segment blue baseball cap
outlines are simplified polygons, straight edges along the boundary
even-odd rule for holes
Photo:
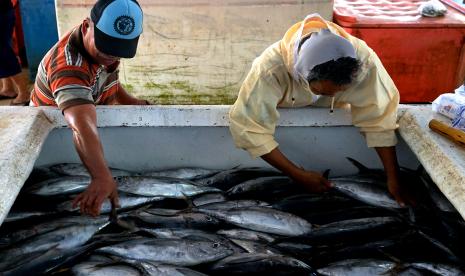
[[[127,58],[131,58],[135,56],[137,48],[139,37],[142,32],[143,17],[143,13],[141,8],[137,1],[133,0],[98,0],[91,11],[91,18],[94,23],[94,37],[96,48],[100,51],[106,54],[118,57]]]

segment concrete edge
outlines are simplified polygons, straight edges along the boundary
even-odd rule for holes
[[[130,126],[132,127],[179,126],[207,126],[220,127],[229,126],[229,120],[228,115],[231,105],[173,105],[169,106],[155,105],[149,106],[97,106],[98,127],[105,127]],[[279,108],[280,118],[277,126],[312,126],[316,127],[323,126],[351,126],[352,122],[351,118],[350,111],[346,109],[337,109],[331,115],[328,108]],[[40,107],[57,128],[68,127],[59,109],[51,107]],[[400,105],[399,110],[399,117],[410,108],[414,108],[416,106]],[[115,116],[115,113],[125,112],[125,116]]]
[[[459,167],[455,164],[453,159],[442,150],[431,134],[431,132],[426,124],[420,121],[416,116],[407,110],[399,120],[399,133],[407,144],[417,157],[420,162],[441,191],[449,200],[465,220],[465,172],[461,171]]]
[[[0,160],[0,189],[2,193],[2,201],[0,201],[0,226],[14,203],[24,183],[29,176],[33,168],[35,162],[50,131],[53,130],[54,126],[43,112],[38,112],[26,127],[28,130],[25,136],[22,132],[12,134],[21,134],[21,137],[12,137],[11,142],[7,145],[2,145],[8,147],[4,154]]]

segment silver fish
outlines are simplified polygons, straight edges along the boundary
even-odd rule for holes
[[[339,275],[352,276],[363,276],[384,275],[388,275],[396,266],[395,262],[390,261],[371,259],[350,259],[330,264],[323,268],[318,269],[317,272],[323,275],[334,276]]]
[[[80,276],[86,276],[90,275],[97,276],[143,276],[143,271],[129,264],[120,263],[112,264],[105,265],[105,263],[97,262],[84,262],[74,266],[71,271],[72,271],[73,275]]]
[[[274,241],[275,237],[266,233],[255,231],[248,230],[244,229],[231,229],[227,230],[221,230],[217,231],[217,234],[219,234],[231,239],[232,238],[240,239],[245,240],[249,240],[264,243],[269,243]]]
[[[61,175],[76,176],[85,176],[90,177],[90,176],[86,168],[80,163],[60,163],[62,164],[58,164],[50,166],[49,169],[54,172]],[[134,173],[127,171],[118,169],[110,168],[111,173],[113,177],[134,175]]]
[[[215,188],[198,186],[196,183],[186,180],[166,177],[152,177],[131,176],[127,177],[117,177],[118,186],[118,190],[131,194],[145,196],[156,196],[174,198],[183,198],[205,193],[218,192],[219,190]]]
[[[261,253],[271,255],[281,255],[282,253],[278,250],[274,248],[266,246],[266,245],[256,242],[249,240],[234,239],[230,239],[233,243],[237,245],[243,249],[248,253]]]
[[[245,251],[234,244],[228,239],[222,236],[214,234],[205,231],[193,229],[157,228],[153,229],[149,228],[140,228],[141,231],[148,233],[152,235],[157,238],[172,239],[187,239],[201,241],[207,241],[221,243],[230,248],[234,250],[235,253],[240,253]]]
[[[152,213],[149,208],[146,210],[142,210],[136,211],[134,215],[130,215],[137,219],[151,225],[151,227],[176,228],[202,228],[200,229],[215,228],[220,225],[220,221],[214,217],[207,214],[195,212],[187,212],[169,216],[156,214]]]
[[[261,168],[236,168],[234,169],[226,170],[209,177],[195,181],[202,185],[214,187],[225,191],[238,184],[248,180],[253,179],[260,177],[282,175],[282,173],[278,171],[273,169]]]
[[[259,275],[309,275],[312,271],[311,267],[299,260],[283,255],[271,255],[260,253],[245,253],[241,254],[238,254],[227,257],[217,262],[212,266],[211,270],[219,275],[224,273],[225,275],[232,274],[243,274],[252,275],[252,273],[256,273]]]
[[[34,252],[41,251],[53,248],[58,249],[69,249],[83,244],[89,240],[95,233],[109,224],[108,218],[104,217],[100,217],[100,218],[89,220],[87,224],[80,224],[62,227],[40,235],[37,235],[30,239],[26,240],[21,244],[13,248],[2,251],[0,254],[2,260],[7,260],[14,257]],[[1,267],[5,266],[3,262],[0,266]]]
[[[326,224],[314,229],[306,238],[310,238],[312,241],[329,242],[332,240],[336,241],[338,237],[344,239],[349,238],[351,233],[357,234],[370,232],[371,233],[385,229],[389,234],[392,230],[392,227],[399,227],[402,225],[400,220],[395,217],[374,217],[370,218],[355,219],[340,221]]]
[[[218,202],[202,205],[197,207],[196,209],[201,210],[225,210],[241,208],[254,207],[267,207],[271,206],[267,203],[262,201],[256,200],[230,200],[228,201]]]
[[[4,222],[12,222],[30,218],[44,216],[53,214],[55,212],[43,211],[16,211],[12,210],[7,214],[9,215],[5,218]]]
[[[208,204],[213,203],[226,201],[226,197],[221,193],[205,193],[207,194],[203,194],[199,195],[192,199],[192,202],[194,206],[199,206]]]
[[[89,223],[89,218],[82,216],[71,216],[63,218],[52,220],[37,224],[34,224],[28,227],[16,230],[5,235],[0,236],[0,244],[5,245],[10,245],[21,241],[27,239],[53,231],[61,228],[66,227],[77,225],[84,225]]]
[[[154,197],[134,196],[119,194],[119,203],[120,207],[117,210],[122,211],[142,206],[162,199],[161,197]],[[73,200],[69,200],[62,203],[57,206],[57,210],[60,211],[75,212],[79,210],[79,207],[72,208],[72,204]],[[106,214],[112,211],[111,204],[109,200],[105,200],[101,208],[101,214]]]
[[[242,208],[226,210],[213,210],[202,209],[201,211],[216,217],[234,225],[247,229],[287,236],[297,236],[309,234],[311,232],[312,228],[311,224],[304,220],[294,215],[269,208],[263,207],[251,207],[249,208]]]
[[[191,266],[218,260],[230,255],[233,253],[232,249],[220,243],[204,241],[196,241],[185,239],[139,239],[100,248],[95,252],[111,254],[125,258],[143,261],[148,261],[159,262],[167,264],[186,266]]]
[[[207,232],[202,230],[194,229],[170,228],[139,228],[143,231],[152,234],[155,238],[174,239],[182,239],[190,237],[195,237],[202,238],[206,241],[220,242],[225,239],[218,235]]]
[[[429,271],[429,272],[444,276],[454,276],[465,275],[465,271],[454,265],[437,263],[417,262],[415,262],[410,264],[412,267]]]
[[[387,189],[372,184],[367,182],[357,182],[342,180],[333,180],[332,183],[335,189],[346,195],[350,197],[366,203],[373,206],[383,207],[384,208],[399,209],[404,208],[399,205],[389,193]]]
[[[79,193],[85,190],[91,181],[90,177],[84,176],[65,176],[57,178],[50,179],[37,183],[26,188],[25,192],[29,194],[43,196],[48,196],[63,195],[74,194]]]
[[[189,168],[177,168],[158,171],[148,171],[140,173],[141,176],[160,177],[166,177],[186,179],[189,180],[194,179],[198,179],[203,177],[207,177],[217,173],[219,171],[217,170],[208,169],[200,168],[191,168],[187,167]]]
[[[188,268],[148,262],[127,260],[119,260],[112,262],[103,262],[87,261],[74,266],[72,269],[73,275],[80,276],[94,275],[109,276],[115,275],[142,276],[204,276],[206,275]]]
[[[229,198],[256,199],[270,199],[274,197],[281,197],[305,191],[303,188],[288,177],[284,176],[269,176],[267,177],[263,177],[252,179],[236,185],[228,190],[226,193]]]
[[[144,268],[144,269],[147,274],[145,275],[156,276],[206,276],[206,274],[201,273],[191,269],[185,267],[181,267],[173,266],[162,264],[157,264],[146,262],[142,262],[141,261],[140,266]]]

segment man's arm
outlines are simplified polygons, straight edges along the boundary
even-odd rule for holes
[[[125,105],[149,105],[150,103],[146,100],[138,99],[129,94],[122,86],[119,82],[116,94],[116,100],[118,104]]]
[[[270,152],[266,154],[261,156],[261,158],[274,167],[293,179],[293,180],[302,185],[310,192],[318,193],[327,191],[331,186],[330,182],[326,179],[320,174],[316,172],[308,171],[298,167],[294,164],[277,148],[275,148]]]
[[[99,215],[101,206],[105,199],[109,198],[111,202],[115,207],[118,203],[118,199],[117,186],[113,178],[104,158],[102,146],[99,137],[96,124],[96,110],[94,104],[85,104],[68,107],[64,111],[64,116],[73,133],[74,144],[82,162],[89,172],[92,181],[85,191],[77,196],[73,202],[73,207],[79,204],[82,213],[94,216]]]
[[[396,200],[401,206],[405,206],[406,204],[413,205],[415,204],[414,200],[409,196],[406,188],[401,186],[399,178],[399,166],[397,160],[396,151],[394,146],[390,147],[374,147],[383,164],[387,177],[387,181],[389,192],[393,195]]]

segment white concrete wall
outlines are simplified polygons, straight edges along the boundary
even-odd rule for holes
[[[161,169],[183,166],[196,166],[209,168],[226,169],[238,166],[267,166],[261,159],[252,160],[245,151],[235,148],[228,129],[228,115],[229,106],[98,106],[97,111],[98,125],[105,152],[105,156],[111,166],[132,170]],[[0,224],[8,213],[33,166],[49,165],[64,162],[79,162],[73,143],[70,130],[67,128],[60,110],[49,107],[38,108],[28,107],[1,107],[0,112],[0,188]],[[276,139],[282,145],[281,149],[294,161],[305,168],[321,171],[331,168],[332,176],[357,172],[344,157],[350,156],[371,167],[382,167],[374,150],[366,147],[364,140],[356,128],[352,127],[348,110],[338,109],[331,116],[327,108],[302,108],[300,109],[279,109],[281,116],[276,133]],[[418,161],[402,140],[397,148],[401,165],[413,168],[417,167]],[[465,214],[465,208],[457,208]],[[404,112],[405,107],[401,107],[400,114]]]
[[[252,61],[267,47],[282,38],[285,32],[290,26],[304,18],[308,14],[318,12],[326,19],[332,20],[333,0],[154,0],[139,0],[144,12],[144,32],[140,40],[136,58],[122,61],[120,77],[127,88],[135,94],[160,104],[229,104],[233,103],[243,80],[250,69]],[[94,2],[93,0],[56,0],[58,27],[60,36],[81,22],[87,16]]]
[[[267,166],[261,159],[252,160],[246,152],[235,147],[228,129],[227,114],[230,106],[171,106],[125,107],[98,107],[99,130],[107,161],[114,167],[137,171],[153,169],[161,169],[186,166],[194,166],[219,169],[225,169],[237,166]],[[373,167],[382,167],[374,150],[366,147],[365,141],[357,129],[351,125],[350,115],[347,110],[338,109],[332,116],[327,108],[303,108],[301,109],[280,109],[281,118],[276,133],[276,139],[281,145],[281,149],[294,161],[305,168],[321,171],[331,168],[331,175],[356,173],[356,169],[346,160],[347,155]],[[67,128],[60,127],[52,131],[44,144],[36,165],[47,165],[65,162],[79,162],[72,140],[71,131]],[[415,157],[402,142],[398,148],[401,164],[414,169],[418,164]],[[45,109],[46,114],[56,126],[65,126],[61,113],[55,109]]]

